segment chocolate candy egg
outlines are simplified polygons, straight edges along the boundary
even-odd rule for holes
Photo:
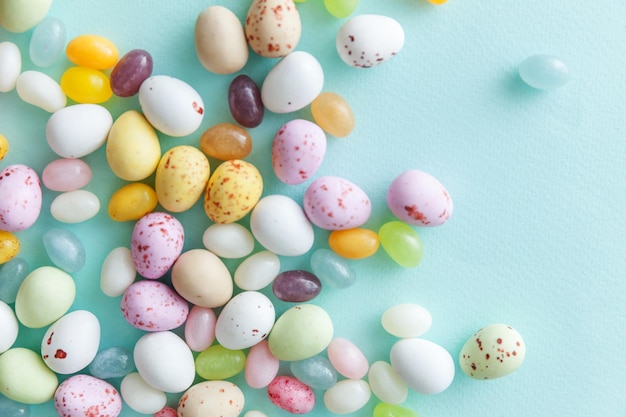
[[[295,49],[300,39],[302,29],[299,13],[293,0],[253,0],[246,17],[245,32],[250,47],[258,54],[262,56],[272,58],[285,56]]]
[[[176,260],[182,251],[184,240],[184,230],[182,224],[170,214],[159,212],[154,212],[146,215],[137,221],[132,232],[131,245],[131,250],[133,261],[138,273],[146,278],[154,279],[162,277],[169,269]]]
[[[207,70],[217,74],[229,74],[239,71],[246,63],[248,59],[248,46],[242,25],[236,15],[226,7],[220,6],[209,6],[199,14],[196,20],[194,31],[194,37],[196,53],[200,62]]]
[[[5,167],[0,173],[0,230],[4,230],[10,232],[22,231],[32,226],[36,221],[40,215],[42,203],[42,192],[38,174],[31,168],[22,164],[16,164]]]
[[[94,415],[93,413],[107,417],[117,417],[121,412],[123,404],[122,399],[115,387],[107,382],[89,375],[78,374],[71,377],[66,380],[59,385],[54,395],[54,406],[60,416],[81,416]]]

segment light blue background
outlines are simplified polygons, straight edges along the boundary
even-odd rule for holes
[[[406,31],[405,48],[392,61],[368,70],[352,69],[339,60],[333,44],[337,30],[346,21],[330,17],[319,0],[298,4],[303,23],[303,35],[297,49],[313,53],[322,63],[326,76],[324,91],[336,91],[348,100],[357,116],[357,127],[348,139],[329,138],[328,154],[317,175],[338,175],[354,181],[368,193],[373,203],[373,214],[366,226],[375,230],[392,217],[384,202],[387,185],[405,169],[419,169],[434,175],[448,188],[456,207],[450,221],[440,228],[418,229],[425,246],[425,258],[417,269],[401,269],[381,249],[374,257],[353,263],[359,274],[357,285],[345,290],[326,289],[314,302],[325,307],[335,321],[335,334],[354,341],[371,361],[386,360],[394,340],[379,325],[382,311],[399,302],[415,302],[431,310],[434,326],[423,337],[445,346],[456,360],[464,341],[477,329],[490,323],[508,323],[520,331],[528,347],[526,361],[518,371],[506,378],[486,382],[471,380],[458,369],[450,389],[432,397],[412,392],[404,405],[426,417],[472,415],[494,417],[626,415],[625,281],[626,184],[623,165],[626,160],[626,3],[618,0],[574,1],[452,0],[438,7],[421,0],[362,0],[355,14],[378,13],[396,18]],[[154,73],[179,77],[197,88],[206,103],[206,116],[199,132],[184,138],[161,137],[163,149],[183,143],[197,144],[201,132],[213,124],[232,121],[226,105],[226,90],[233,76],[218,76],[203,70],[194,53],[193,28],[197,14],[210,4],[223,4],[244,20],[249,1],[55,1],[49,14],[65,21],[70,37],[93,32],[114,40],[122,54],[137,47],[149,50],[155,61]],[[80,225],[61,225],[77,233],[87,246],[88,264],[75,277],[79,293],[72,309],[88,308],[102,319],[102,349],[119,343],[131,347],[140,333],[128,326],[119,312],[119,299],[106,298],[99,290],[100,265],[109,250],[129,243],[132,224],[114,224],[106,213],[107,198],[124,183],[112,177],[102,149],[85,158],[96,174],[87,188],[101,197],[103,208],[97,217]],[[10,155],[0,164],[28,163],[39,172],[55,157],[46,144],[44,130],[48,113],[21,102],[15,92],[0,95],[0,131],[11,141]],[[300,201],[308,183],[292,187],[280,184],[271,171],[270,150],[273,134],[289,119],[311,116],[308,109],[289,115],[268,114],[261,127],[251,130],[255,147],[249,158],[265,174],[265,193],[285,193]],[[543,93],[523,85],[516,72],[519,63],[536,52],[559,55],[571,69],[571,81],[562,89]],[[47,227],[60,225],[50,217],[48,207],[55,194],[45,191],[43,214],[34,228],[21,233],[23,256],[35,267],[50,264],[39,239]],[[186,249],[201,247],[201,233],[209,224],[200,204],[179,217],[187,229]],[[271,406],[264,391],[247,391],[245,410],[257,408],[272,416],[288,415]],[[260,84],[275,61],[252,55],[243,71]],[[24,69],[35,69],[26,52],[31,33],[11,34],[0,29],[0,40],[16,41],[24,54]],[[22,328],[18,344],[37,350],[43,333]],[[113,99],[107,104],[114,116],[138,105],[136,99]],[[283,260],[283,269],[308,268],[308,256]],[[32,408],[34,417],[52,416],[52,404]],[[65,61],[45,71],[58,79],[69,63]],[[327,415],[319,392],[315,416]],[[376,398],[355,415],[368,416],[376,403]],[[326,232],[318,231],[316,247],[326,247]],[[276,302],[279,313],[289,306]],[[122,416],[136,416],[126,407]],[[243,377],[235,380],[244,388]],[[229,262],[232,271],[239,262]]]

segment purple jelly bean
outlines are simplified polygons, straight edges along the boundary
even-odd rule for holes
[[[153,61],[151,56],[146,50],[136,49],[129,52],[121,58],[113,69],[110,76],[110,82],[111,88],[114,94],[120,97],[129,97],[137,94],[142,83],[152,74],[153,66]]]
[[[230,84],[228,92],[228,99],[230,111],[236,122],[245,127],[250,128],[258,126],[262,122],[264,115],[264,107],[261,99],[261,95],[258,87],[252,79],[246,75],[239,75]]]
[[[275,296],[280,300],[290,302],[306,302],[316,297],[321,291],[322,285],[319,279],[313,274],[307,271],[301,270],[285,271],[276,276],[272,285],[272,289]]]

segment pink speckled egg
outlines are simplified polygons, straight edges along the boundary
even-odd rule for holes
[[[248,43],[253,50],[258,54],[265,57],[273,58],[285,56],[294,50],[299,42],[302,30],[300,15],[293,0],[254,0],[251,4],[245,20],[245,32]]]
[[[341,230],[359,227],[369,219],[371,212],[371,205],[369,197],[359,186],[343,178],[332,176],[325,176],[314,181],[308,188],[305,193],[303,202],[304,210],[310,221],[318,227],[329,230]]]
[[[132,232],[131,245],[131,253],[134,265],[138,273],[145,278],[156,279],[165,275],[181,253],[184,242],[184,230],[182,225],[176,218],[169,214],[160,212],[154,212],[145,215],[137,221]]]
[[[407,170],[394,179],[388,189],[387,196],[387,203],[391,211],[402,221],[409,224],[420,226],[436,226],[441,225],[449,219],[453,210],[453,204],[450,195],[439,181],[427,173],[417,170]]]
[[[114,386],[103,380],[87,375],[78,374],[71,377],[60,384],[57,389],[54,396],[54,404],[59,416],[68,417],[115,417],[119,415],[122,409],[122,398]]]
[[[295,119],[284,124],[275,135],[272,147],[272,163],[275,174],[281,181],[287,184],[299,184],[304,182],[316,172],[322,163],[326,150],[326,137],[324,131],[316,124],[307,120]]]
[[[315,404],[315,396],[313,390],[307,385],[303,383],[294,377],[288,376],[278,376],[269,384],[267,390],[270,401],[278,407],[288,412],[295,414],[304,414],[310,412],[313,408]]]
[[[177,294],[174,290],[164,283],[157,281],[143,280],[135,283],[128,287],[123,296],[121,302],[120,307],[125,319],[134,327],[146,331],[161,331],[174,329],[184,324],[189,312],[189,307],[187,301]]]
[[[20,164],[16,164],[5,167],[0,173],[0,230],[11,232],[21,231],[26,229],[33,225],[38,218],[41,211],[42,201],[42,191],[38,175],[33,169],[25,165]]]

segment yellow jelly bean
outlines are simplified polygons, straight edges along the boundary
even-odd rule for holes
[[[78,103],[102,103],[107,101],[113,94],[110,85],[109,78],[103,72],[91,68],[78,66],[67,69],[62,75],[60,84],[63,91],[68,97]]]
[[[0,160],[2,160],[6,155],[8,151],[9,145],[8,141],[4,135],[0,134]]]
[[[438,5],[443,4],[447,2],[447,0],[427,0],[432,4]]]
[[[135,220],[137,220],[154,210],[158,202],[156,193],[149,185],[142,183],[131,183],[120,188],[112,195],[108,205],[108,212],[111,219],[121,222]]]
[[[374,255],[378,249],[379,245],[379,238],[377,233],[371,230],[360,228],[352,228],[354,229],[336,230],[329,235],[329,247],[337,254],[348,259],[361,259]]]
[[[20,250],[20,241],[14,234],[7,231],[0,231],[0,264],[3,264],[16,257]]]
[[[85,34],[77,37],[71,40],[66,47],[66,54],[69,60],[78,66],[82,66],[100,70],[112,68],[117,63],[119,55],[119,51],[113,42],[101,36],[90,34]]]
[[[338,94],[331,92],[322,92],[311,104],[311,109],[312,115],[316,123],[326,132],[336,137],[346,137],[353,131],[355,124],[355,117],[348,103]]]

